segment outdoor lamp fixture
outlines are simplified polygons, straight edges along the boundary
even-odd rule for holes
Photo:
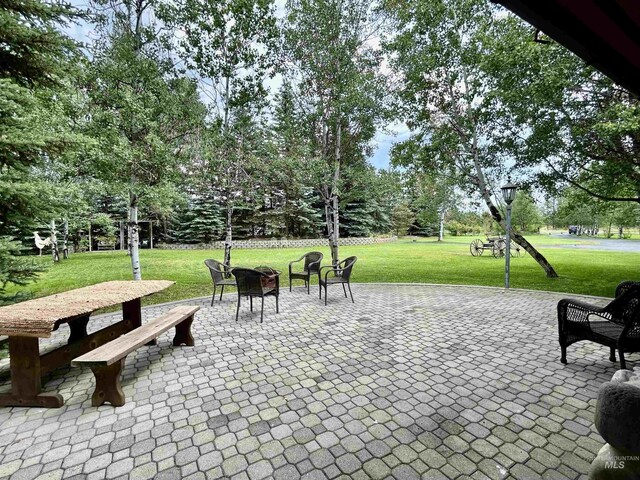
[[[517,186],[511,183],[509,178],[507,184],[501,187],[503,198],[506,204],[506,241],[505,264],[505,288],[510,288],[510,249],[511,211],[511,205],[515,198]]]

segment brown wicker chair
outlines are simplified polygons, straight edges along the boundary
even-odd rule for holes
[[[320,268],[323,255],[321,252],[309,252],[298,259],[289,263],[289,281],[290,291],[292,291],[292,279],[300,279],[304,280],[308,290],[308,295],[310,292],[310,281],[311,275],[317,275],[320,279]],[[302,272],[293,272],[292,268],[294,264],[303,260],[304,258],[304,266]]]
[[[212,259],[207,259],[204,263],[209,269],[212,279],[214,286],[213,294],[211,302],[211,306],[213,306],[214,301],[216,293],[216,289],[219,284],[221,286],[220,301],[221,301],[223,292],[225,286],[235,286],[236,284],[235,280],[231,278],[226,278],[226,268],[222,263]]]
[[[627,282],[620,283],[616,289],[615,299],[604,307],[600,307],[576,300],[570,299],[562,299],[558,304],[558,315],[559,341],[561,348],[561,362],[567,364],[566,351],[568,346],[579,341],[588,340],[610,348],[610,361],[616,362],[615,349],[619,350],[620,364],[622,370],[626,368],[624,353],[640,352],[640,282]]]
[[[238,321],[239,312],[242,296],[249,297],[250,301],[250,310],[253,311],[253,297],[261,297],[261,317],[260,322],[263,323],[264,299],[265,296],[275,296],[276,302],[276,313],[279,313],[278,299],[279,295],[279,276],[256,270],[247,268],[235,268],[231,270],[234,276],[238,292],[238,296],[236,316],[236,321]]]
[[[345,297],[347,297],[347,294],[345,284],[347,285],[352,302],[355,303],[353,297],[350,286],[350,279],[353,266],[357,260],[357,257],[353,256],[347,258],[338,264],[337,267],[329,266],[321,267],[319,278],[320,300],[322,297],[322,287],[325,291],[325,306],[327,303],[327,289],[328,285],[338,284],[342,284]],[[327,270],[324,274],[324,280],[322,277],[322,270],[327,269]],[[333,276],[329,277],[329,273],[333,273]]]

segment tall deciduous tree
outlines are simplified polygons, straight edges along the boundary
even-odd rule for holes
[[[493,27],[496,34],[487,38],[487,45],[491,52],[482,59],[488,73],[497,116],[503,124],[502,148],[517,159],[517,167],[534,170],[536,181],[554,192],[569,184],[600,200],[619,202],[640,202],[640,99],[619,87],[565,48],[549,39],[543,43],[531,41],[533,34],[530,27],[511,15],[503,15],[496,19]]]
[[[386,7],[394,20],[395,33],[387,44],[392,60],[392,65],[398,70],[399,94],[405,108],[407,123],[414,133],[412,138],[398,147],[396,159],[409,159],[403,149],[410,149],[416,153],[412,162],[419,162],[433,171],[455,169],[460,182],[460,186],[481,196],[494,220],[505,229],[505,222],[498,207],[493,200],[489,172],[500,172],[504,161],[493,149],[498,125],[493,114],[487,75],[481,60],[492,52],[487,51],[487,38],[493,35],[494,10],[489,3],[481,0],[418,0],[414,2],[389,2]],[[548,277],[557,277],[557,273],[542,254],[535,249],[522,235],[512,229],[511,236],[520,245],[539,263]]]
[[[380,24],[377,14],[377,2],[370,0],[288,0],[287,5],[285,43],[287,58],[294,75],[294,81],[299,82],[301,92],[305,97],[312,155],[325,163],[323,175],[319,188],[325,207],[325,217],[333,264],[337,264],[339,260],[338,244],[340,227],[339,211],[341,190],[341,177],[343,169],[350,164],[364,161],[363,152],[375,133],[376,123],[383,115],[382,100],[385,92],[378,71],[381,60],[380,52],[374,48]]]
[[[102,36],[95,46],[91,63],[87,70],[86,88],[89,97],[90,121],[86,129],[98,140],[98,148],[90,152],[91,168],[87,173],[109,182],[126,183],[129,187],[129,245],[134,279],[141,279],[139,254],[138,217],[139,199],[151,188],[159,186],[177,174],[177,165],[190,134],[201,126],[205,111],[199,99],[195,82],[175,75],[158,41],[160,35],[158,29],[149,19],[155,2],[151,0],[126,0],[122,2],[101,1],[97,3],[106,4],[108,13],[101,28]]]
[[[203,92],[211,98],[217,118],[220,122],[221,142],[217,143],[217,150],[206,152],[207,156],[216,160],[215,180],[230,186],[224,197],[226,211],[225,264],[230,265],[230,251],[233,233],[233,215],[243,194],[230,187],[241,182],[246,169],[242,162],[246,155],[243,144],[243,137],[234,136],[233,121],[243,115],[239,111],[260,108],[267,93],[263,83],[266,77],[273,74],[275,65],[275,48],[277,41],[277,32],[273,0],[225,0],[221,1],[177,0],[164,6],[160,13],[165,22],[181,33],[177,40],[182,58],[188,69],[197,73],[203,85]]]

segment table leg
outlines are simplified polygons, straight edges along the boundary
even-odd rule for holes
[[[68,323],[70,329],[70,333],[67,344],[71,344],[80,340],[87,337],[87,325],[89,321],[90,317],[88,314],[87,316],[74,319]]]
[[[39,347],[39,338],[29,337],[9,336],[10,369],[12,390],[10,394],[0,394],[0,406],[31,406],[51,408],[61,407],[64,403],[63,397],[55,393],[41,393],[41,371]]]
[[[132,320],[132,328],[135,329],[142,325],[141,298],[138,298],[127,302],[123,302],[123,318],[126,320]],[[153,339],[146,345],[157,345],[157,340]]]
[[[131,320],[133,329],[140,327],[142,323],[141,303],[141,299],[139,298],[129,301],[122,303],[123,310],[123,320]]]

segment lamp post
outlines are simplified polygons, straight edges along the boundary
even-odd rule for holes
[[[506,241],[505,264],[505,288],[510,288],[510,245],[511,215],[511,205],[515,198],[517,186],[511,183],[509,178],[507,184],[501,187],[503,198],[506,204]]]

